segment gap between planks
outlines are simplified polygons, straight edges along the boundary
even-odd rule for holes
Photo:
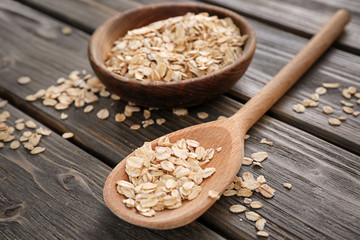
[[[297,128],[303,131],[320,139],[330,143],[334,145],[350,152],[359,156],[360,156],[360,154],[359,149],[355,149],[345,145],[346,144],[341,144],[341,142],[334,141],[333,138],[328,136],[324,136],[316,132],[312,131],[308,129],[298,121],[294,121],[294,119],[289,115],[279,113],[275,111],[274,112],[274,108],[272,108],[265,114],[268,116]],[[233,100],[241,103],[244,104],[251,99],[248,97],[243,95],[239,95],[239,94],[231,90],[224,95],[226,96]],[[331,127],[330,124],[329,127]]]
[[[299,121],[295,121],[291,116],[282,114],[277,112],[272,108],[267,114],[275,119],[279,120],[283,122],[296,127],[304,131],[331,143],[342,148],[358,155],[360,154],[359,150],[352,148],[349,143],[347,147],[345,144],[340,144],[344,141],[336,141],[330,136],[325,136],[320,133],[322,132],[311,131],[304,126]],[[72,22],[63,15],[45,8],[45,7],[39,4],[35,4],[27,2],[23,3],[21,1],[21,4],[27,5],[42,12],[63,22],[68,23],[74,27],[79,28],[89,34],[91,34],[93,30],[89,27],[84,24]],[[242,104],[245,104],[249,99],[248,97],[230,90],[229,92],[225,93],[225,96]],[[92,155],[99,157],[98,154],[90,149],[89,152],[92,152]],[[109,166],[113,166],[109,160],[105,160]],[[138,7],[139,2],[133,5]],[[254,16],[254,19],[258,19],[259,17]],[[240,13],[245,16],[246,16],[246,13]],[[106,8],[110,8],[108,6],[104,5]],[[306,34],[310,37],[312,35]],[[342,139],[345,141],[346,143],[346,139]],[[116,10],[112,12],[117,12]],[[54,14],[55,16],[51,15]]]
[[[307,39],[310,39],[313,35],[302,30],[287,26],[283,24],[272,21],[253,14],[238,10],[233,9],[230,7],[225,7],[222,5],[210,0],[195,0],[191,2],[201,2],[222,7],[223,7],[236,12],[245,17],[250,19],[259,21],[274,28],[288,32]],[[45,7],[44,5],[34,3],[26,1],[24,2],[20,0],[14,0],[20,3],[30,7],[71,26],[83,31],[91,35],[95,30],[91,27],[81,23],[74,21],[72,21],[62,14],[62,13],[54,11]],[[360,50],[351,47],[346,45],[339,42],[335,42],[332,46],[334,48],[350,53],[360,56]],[[119,11],[112,9],[106,5],[99,3],[95,5],[104,9],[111,9],[111,14],[120,13]],[[134,8],[135,7],[141,6],[142,3],[138,3],[134,4]],[[113,15],[109,15],[109,19],[110,17]]]

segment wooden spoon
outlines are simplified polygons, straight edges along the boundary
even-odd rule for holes
[[[202,190],[198,197],[191,201],[183,201],[183,206],[173,210],[158,211],[154,217],[146,217],[141,215],[133,208],[127,208],[121,201],[126,198],[116,191],[116,182],[121,179],[128,180],[127,174],[125,172],[125,166],[126,158],[115,167],[108,177],[104,187],[104,198],[107,205],[112,212],[122,219],[130,223],[140,226],[157,229],[169,229],[183,226],[193,221],[200,216],[213,205],[216,200],[208,196],[208,191],[213,190],[222,193],[231,182],[238,172],[241,166],[244,153],[244,137],[246,133],[269,108],[274,105],[297,80],[302,76],[333,42],[340,34],[350,19],[350,15],[348,11],[344,10],[339,10],[330,20],[286,66],[255,96],[250,100],[234,115],[228,119],[215,121],[190,127],[168,134],[169,139],[174,142],[183,138],[197,140],[202,146],[214,148],[222,147],[221,151],[215,154],[215,157],[209,162],[207,166],[216,167],[216,173],[207,179],[201,184]],[[153,147],[157,145],[158,138],[152,142]]]

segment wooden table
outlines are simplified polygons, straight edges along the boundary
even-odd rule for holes
[[[126,103],[105,98],[94,104],[96,110],[86,115],[82,109],[72,107],[64,111],[70,118],[60,121],[60,111],[42,105],[40,101],[32,102],[25,101],[26,96],[56,83],[57,78],[66,76],[74,69],[91,71],[86,52],[90,35],[99,24],[113,15],[131,8],[159,1],[131,0],[25,0],[21,1],[1,0],[0,8],[0,96],[10,102],[0,111],[6,110],[11,113],[10,123],[19,118],[32,119],[39,125],[52,130],[52,135],[41,140],[41,145],[47,149],[43,154],[31,155],[26,149],[11,150],[8,143],[0,152],[0,239],[241,239],[257,239],[254,223],[247,220],[243,214],[234,214],[229,211],[230,205],[243,203],[243,197],[223,197],[199,219],[185,227],[166,231],[151,230],[134,226],[115,217],[105,206],[102,197],[103,184],[111,169],[123,158],[144,142],[175,130],[206,121],[214,120],[220,115],[231,116],[287,63],[339,7],[348,8],[352,13],[352,20],[340,38],[311,69],[249,132],[251,137],[246,141],[246,156],[257,151],[268,151],[269,159],[263,162],[263,168],[243,166],[238,174],[249,171],[256,175],[264,175],[270,185],[277,189],[274,199],[265,199],[256,193],[251,199],[261,201],[264,207],[256,211],[267,220],[265,231],[269,232],[272,239],[360,239],[360,117],[351,116],[339,127],[332,127],[327,122],[328,116],[322,113],[321,106],[328,105],[335,107],[335,116],[343,115],[339,102],[343,99],[340,90],[329,90],[325,96],[321,96],[320,107],[306,110],[305,114],[296,114],[291,107],[307,97],[324,82],[340,82],[340,89],[351,86],[360,87],[360,2],[348,0],[308,0],[304,1],[286,0],[209,0],[205,2],[223,6],[238,12],[247,18],[255,29],[258,40],[256,54],[250,67],[242,79],[229,92],[205,105],[189,108],[189,116],[180,117],[173,115],[170,110],[153,111],[153,118],[165,117],[166,123],[160,126],[154,125],[135,131],[128,129],[131,125],[143,121],[143,116],[139,112],[121,124],[114,121],[114,114],[122,111]],[[96,112],[105,106],[112,112],[109,120],[101,120],[96,117]],[[32,82],[21,87],[17,82],[19,76],[31,76]],[[205,120],[198,119],[195,114],[200,111],[208,112],[211,116]],[[61,134],[68,131],[73,132],[76,136],[71,140],[62,139]],[[62,26],[71,26],[72,30],[70,36],[61,34]],[[264,137],[273,141],[274,147],[258,143]],[[286,182],[292,183],[293,187],[290,191],[281,185]],[[360,110],[360,105],[355,104],[355,109]]]

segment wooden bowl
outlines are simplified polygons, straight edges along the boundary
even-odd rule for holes
[[[256,43],[256,37],[252,27],[245,19],[234,12],[223,8],[206,4],[194,3],[161,3],[130,10],[117,15],[108,20],[96,29],[91,38],[88,49],[88,54],[91,65],[95,73],[107,88],[118,95],[124,100],[133,102],[140,106],[166,108],[191,106],[203,103],[220,95],[228,90],[237,82],[247,69],[251,61],[255,51]],[[210,74],[177,82],[173,81],[169,82],[146,82],[128,78],[112,72],[105,67],[104,63],[107,54],[110,50],[115,40],[124,35],[130,30],[144,26],[156,21],[166,19],[171,17],[184,15],[188,12],[198,13],[203,12],[207,12],[211,15],[216,15],[220,18],[230,17],[239,28],[242,35],[247,33],[249,36],[243,47],[243,55],[231,64]]]

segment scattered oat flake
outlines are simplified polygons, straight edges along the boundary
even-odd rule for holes
[[[305,112],[305,108],[304,105],[300,104],[296,104],[294,105],[293,106],[293,110],[298,113],[302,113]]]
[[[353,114],[354,117],[356,117],[360,115],[360,111],[354,111]]]
[[[125,114],[121,113],[117,113],[115,116],[115,121],[118,122],[122,122],[126,120],[126,118]]]
[[[254,166],[261,167],[262,169],[262,164],[259,162],[255,162],[255,161],[251,164]]]
[[[332,107],[328,106],[324,106],[322,110],[323,110],[324,113],[329,114],[333,113],[334,111]]]
[[[145,119],[149,119],[151,116],[151,112],[150,111],[145,109],[143,112],[143,115]]]
[[[286,188],[291,189],[292,188],[292,184],[288,183],[283,183],[282,185]]]
[[[224,116],[220,116],[216,119],[219,120],[227,119],[228,118]]]
[[[209,190],[208,195],[209,197],[215,199],[219,199],[220,197],[219,193],[217,191],[213,190]]]
[[[260,219],[261,218],[260,215],[255,212],[251,211],[247,211],[246,213],[245,211],[245,215],[248,220],[252,221],[256,221]]]
[[[32,149],[30,153],[34,155],[37,154],[38,154],[45,151],[45,148],[43,147],[34,147],[36,148]]]
[[[258,209],[263,207],[261,206],[263,206],[261,202],[257,201],[254,201],[250,203],[251,208]]]
[[[256,221],[256,228],[260,231],[264,230],[265,224],[266,224],[266,220],[262,218]]]
[[[109,116],[109,110],[105,108],[103,109],[101,109],[97,114],[97,116],[98,118],[103,120],[108,118]]]
[[[94,109],[93,105],[89,105],[84,108],[84,113],[88,113],[92,111]]]
[[[63,133],[62,136],[65,140],[66,139],[74,137],[74,134],[70,132],[65,132],[67,133]]]
[[[352,107],[355,105],[351,103],[344,100],[341,100],[341,104],[348,107]]]
[[[264,231],[258,231],[257,234],[259,236],[266,237],[270,236],[268,235],[270,234]]]
[[[244,198],[244,203],[246,204],[250,204],[252,201],[252,199],[248,198]]]
[[[273,142],[269,141],[265,138],[262,138],[260,141],[261,144],[266,144],[270,146],[274,145],[273,144]]]
[[[251,197],[253,193],[251,190],[243,188],[242,188],[238,190],[237,195],[237,196],[244,197]]]
[[[30,120],[25,122],[25,126],[28,128],[35,129],[36,128],[36,124],[32,121]]]
[[[357,89],[356,87],[350,86],[351,87],[347,87],[349,88],[347,89],[349,94],[351,94],[351,95],[356,93]]]
[[[24,130],[25,126],[25,124],[21,122],[19,124],[18,122],[15,126],[16,129],[20,131]]]
[[[38,98],[34,95],[29,95],[25,97],[25,100],[28,101],[36,101],[37,99]]]
[[[157,124],[160,125],[161,125],[167,121],[163,118],[157,118],[156,121]]]
[[[323,83],[322,86],[326,88],[337,88],[341,85],[338,83]]]
[[[5,107],[7,105],[8,101],[6,100],[1,100],[0,103],[0,109]]]
[[[308,99],[304,99],[301,104],[302,105],[305,107],[309,107],[311,102],[314,100]]]
[[[353,95],[357,98],[360,98],[360,92],[356,93]],[[0,108],[1,108],[1,107],[0,106]]]
[[[251,157],[254,161],[261,162],[268,158],[268,153],[266,152],[259,152],[251,154]]]
[[[197,114],[198,118],[203,119],[205,119],[209,117],[209,114],[205,112],[198,112]]]
[[[341,125],[341,121],[339,119],[333,118],[329,118],[328,121],[329,124],[333,126],[340,126]]]
[[[242,164],[247,166],[252,164],[253,160],[253,159],[246,157],[244,157],[243,160]]]
[[[24,119],[22,118],[17,119],[14,123],[16,124],[25,122],[24,121]]]
[[[318,93],[314,93],[310,95],[310,98],[314,101],[318,102],[319,100],[319,94]]]
[[[188,115],[188,110],[185,108],[173,108],[173,114],[180,116]]]
[[[219,147],[215,150],[218,152],[220,152],[222,149],[222,147]]]
[[[342,108],[344,112],[348,114],[352,114],[354,110],[352,109],[354,108],[344,106],[343,108]]]
[[[261,183],[262,184],[266,182],[266,180],[264,176],[263,175],[259,175],[257,178],[257,182]]]
[[[10,144],[10,148],[14,150],[20,147],[20,142],[18,141],[12,141]]]
[[[244,138],[245,140],[249,138],[251,136],[247,134],[246,134]]]
[[[38,134],[40,134],[44,136],[49,136],[51,133],[51,131],[47,129],[45,129],[41,127],[37,129],[36,132]],[[23,135],[25,136],[25,132]]]
[[[61,113],[61,117],[60,115],[61,120],[64,120],[68,118],[68,115],[64,113]]]
[[[343,89],[342,92],[343,97],[345,97],[347,99],[351,99],[351,95],[348,90],[349,89]]]
[[[230,212],[235,213],[240,213],[246,211],[246,207],[242,205],[232,205],[230,208]]]
[[[141,125],[137,124],[133,124],[135,125],[131,125],[130,128],[132,130],[137,130],[141,128]]]
[[[0,142],[0,149],[4,147],[4,143]]]
[[[264,185],[261,185],[258,189],[261,194],[265,197],[268,198],[272,198],[274,196],[275,190],[266,184],[262,184]]]
[[[119,96],[115,94],[111,94],[111,96],[110,96],[112,100],[116,100],[114,101],[120,100],[120,97]]]
[[[347,118],[347,116],[343,116],[345,115],[341,116],[338,118],[340,121],[345,121]]]
[[[17,81],[18,81],[19,84],[23,85],[27,84],[31,82],[31,78],[27,76],[21,76],[23,77],[19,77]]]
[[[223,196],[230,197],[228,196],[233,196],[237,194],[237,191],[232,189],[227,189],[229,190],[224,191]]]
[[[326,93],[327,91],[327,89],[323,87],[319,87],[317,88],[316,88],[315,92],[320,95],[322,95]]]
[[[67,26],[63,26],[65,27],[62,27],[61,31],[63,35],[69,35],[72,31],[73,30],[69,27]]]

